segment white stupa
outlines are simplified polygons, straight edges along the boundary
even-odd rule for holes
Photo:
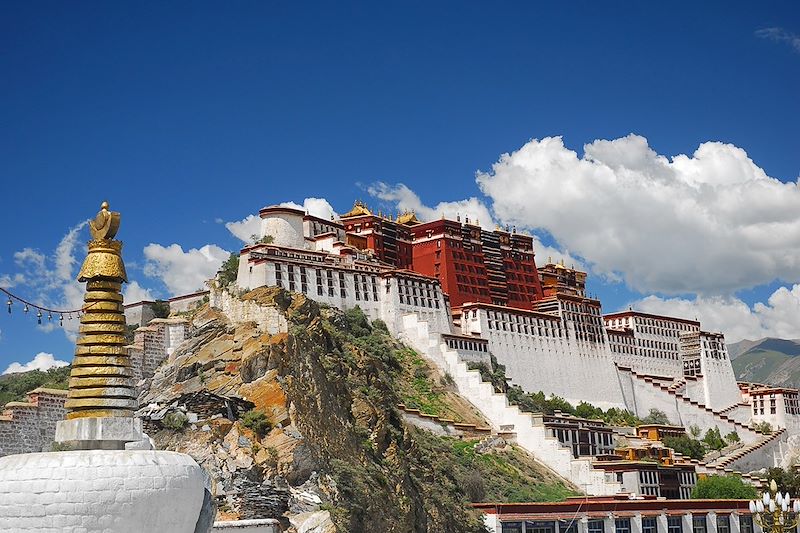
[[[81,325],[70,377],[66,420],[58,423],[55,440],[72,451],[12,455],[0,458],[0,532],[162,533],[197,533],[209,531],[213,518],[210,496],[204,487],[205,472],[190,456],[174,452],[150,450],[142,430],[141,421],[133,417],[137,404],[129,358],[125,346],[125,319],[122,306],[121,285],[127,278],[121,255],[122,243],[113,239],[119,227],[120,214],[108,210],[108,204],[104,202],[97,217],[89,223],[93,239],[89,243],[89,253],[81,269],[78,281],[87,282]]]

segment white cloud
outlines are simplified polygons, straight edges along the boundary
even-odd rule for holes
[[[26,248],[14,254],[15,264],[22,272],[0,275],[0,284],[6,288],[14,286],[20,287],[21,295],[41,306],[61,310],[74,310],[82,308],[84,288],[75,278],[75,272],[78,261],[75,254],[80,231],[85,227],[86,222],[81,222],[69,230],[61,240],[53,253],[49,255],[31,248]],[[71,342],[77,337],[78,326],[77,320],[71,321],[65,320],[63,330]],[[56,314],[52,321],[45,321],[38,329],[47,332],[56,330]]]
[[[166,247],[151,243],[145,247],[143,251],[147,262],[144,267],[144,274],[161,279],[173,296],[189,293],[203,288],[206,281],[214,276],[224,260],[229,257],[229,253],[218,246],[209,243],[199,249],[191,249],[185,252],[179,244],[173,244]]]
[[[9,289],[17,285],[25,283],[26,279],[24,275],[19,273],[12,275],[4,274],[0,276],[0,287],[7,289]]]
[[[793,281],[800,279],[800,191],[796,183],[784,183],[770,177],[751,160],[741,148],[717,142],[702,143],[692,156],[680,155],[670,159],[653,151],[643,137],[631,135],[610,141],[598,140],[585,146],[583,157],[565,147],[560,136],[531,141],[515,152],[503,155],[489,173],[479,173],[476,181],[492,202],[493,213],[504,223],[548,232],[561,245],[586,260],[596,273],[624,279],[629,286],[641,292],[660,292],[670,294],[693,293],[720,295],[782,279]]]
[[[755,340],[765,337],[790,338],[800,338],[800,284],[796,284],[792,288],[780,287],[769,297],[766,303],[759,302],[751,307],[738,298],[717,296],[704,297],[700,296],[692,300],[681,298],[671,298],[667,299],[655,296],[649,296],[633,304],[635,309],[645,312],[700,320],[703,330],[720,331],[724,333],[729,343],[745,339]]]
[[[783,42],[789,45],[795,52],[800,53],[800,35],[795,34],[780,27],[768,27],[756,31],[755,36],[777,42]]]
[[[260,231],[261,220],[258,215],[249,215],[243,219],[243,220],[225,223],[225,227],[236,237],[245,243],[251,244],[253,241],[252,235],[258,235]]]
[[[143,287],[136,281],[131,281],[125,288],[123,292],[123,296],[125,304],[136,303],[142,301],[154,301],[155,298],[151,290]]]
[[[51,368],[55,368],[67,366],[69,364],[65,361],[55,359],[53,354],[44,352],[40,352],[30,361],[24,364],[17,362],[11,363],[3,373],[4,375],[12,373],[25,372],[33,370],[38,370],[45,371]]]
[[[294,208],[306,211],[308,214],[328,220],[333,216],[334,217],[338,216],[330,203],[326,199],[322,198],[309,197],[304,200],[302,205],[292,202],[284,202],[280,204],[281,206]]]

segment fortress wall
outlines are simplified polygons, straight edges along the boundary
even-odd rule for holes
[[[558,318],[531,314],[527,315],[531,322],[521,323],[520,318],[509,312],[495,309],[474,308],[462,317],[462,333],[466,335],[479,334],[489,341],[490,350],[500,364],[505,365],[510,382],[518,385],[528,392],[542,391],[548,394],[555,394],[574,404],[584,401],[605,409],[612,407],[625,408],[625,402],[610,352],[605,344],[571,339]]]
[[[5,406],[0,417],[0,456],[23,453],[32,453],[49,449],[54,439],[56,423],[64,418],[66,411],[64,407],[67,390],[37,389],[27,394],[27,402],[11,402]]]
[[[701,358],[701,369],[705,390],[704,404],[714,410],[719,411],[740,403],[742,399],[730,361],[727,357],[715,358],[704,354]]]

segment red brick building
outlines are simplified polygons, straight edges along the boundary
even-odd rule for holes
[[[347,213],[340,217],[347,236],[347,244],[363,249],[371,250],[379,260],[402,269],[412,270],[412,248],[410,227],[418,222],[412,212],[402,215],[395,221],[388,217],[374,214],[361,202],[356,202],[353,208]]]
[[[373,214],[362,202],[356,202],[352,210],[341,217],[348,239],[348,244],[372,251],[379,260],[395,266],[439,279],[454,308],[467,303],[487,303],[531,310],[533,302],[544,297],[535,262],[532,237],[503,230],[488,231],[475,224],[443,219],[421,223],[412,212],[399,215],[396,220]]]

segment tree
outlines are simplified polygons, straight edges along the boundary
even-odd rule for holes
[[[699,479],[690,496],[694,499],[744,499],[751,500],[757,498],[757,493],[754,487],[743,482],[739,476],[733,475],[714,475]]]
[[[223,263],[219,272],[218,273],[218,280],[221,287],[226,287],[235,282],[238,274],[239,260],[239,254],[231,253],[228,259]]]
[[[690,458],[699,460],[703,458],[705,454],[705,448],[702,442],[691,438],[687,436],[682,436],[678,437],[664,437],[663,442],[664,446],[668,447],[681,454]]]
[[[718,427],[707,430],[706,434],[703,439],[703,442],[711,449],[716,450],[720,450],[725,447],[725,442],[722,438]]]
[[[699,440],[702,434],[702,430],[699,426],[695,424],[691,424],[688,429],[688,432],[691,437],[697,440]]]
[[[666,414],[662,411],[655,408],[651,408],[647,416],[641,420],[646,424],[650,424],[669,425],[670,422]]]
[[[791,494],[799,494],[798,489],[800,489],[800,474],[792,468],[785,470],[778,467],[768,469],[765,475],[765,484],[769,482],[769,480],[775,480],[779,491],[783,493],[789,492]]]
[[[725,436],[725,440],[730,444],[732,444],[739,443],[741,439],[735,431],[731,432]]]

